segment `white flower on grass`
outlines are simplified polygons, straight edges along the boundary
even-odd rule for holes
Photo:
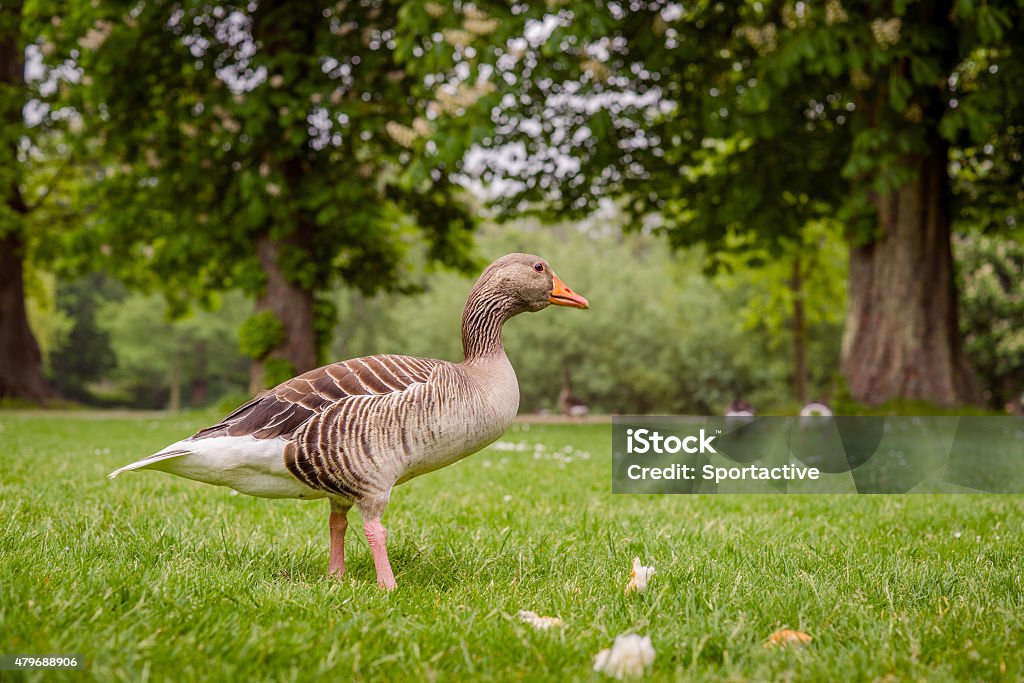
[[[617,636],[611,648],[602,650],[595,656],[593,670],[605,674],[620,680],[630,677],[640,677],[653,662],[655,657],[655,653],[649,636],[641,636],[634,634],[624,634]]]
[[[539,615],[532,611],[526,610],[522,610],[517,614],[521,620],[539,630],[546,630],[558,626],[564,626],[564,621],[557,617],[545,616]]]
[[[640,559],[634,557],[631,573],[631,577],[625,588],[625,594],[635,591],[640,594],[646,590],[648,580],[656,573],[655,567],[646,566],[642,565]]]

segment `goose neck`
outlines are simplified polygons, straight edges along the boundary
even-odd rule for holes
[[[503,355],[504,351],[501,339],[501,331],[503,324],[517,312],[506,297],[495,296],[482,288],[475,288],[470,295],[463,312],[461,334],[465,361],[469,362],[497,355]]]

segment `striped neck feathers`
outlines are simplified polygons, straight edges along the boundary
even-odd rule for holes
[[[482,279],[472,290],[463,311],[461,333],[464,355],[467,362],[503,353],[501,337],[501,328],[506,321],[526,309],[517,303],[515,299]]]

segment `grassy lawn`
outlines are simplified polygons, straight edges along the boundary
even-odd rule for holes
[[[657,653],[650,677],[661,680],[1024,680],[1024,498],[1015,496],[613,496],[610,492],[610,425],[516,425],[494,448],[396,489],[385,521],[399,590],[388,595],[375,588],[373,565],[354,510],[347,542],[348,575],[343,583],[327,580],[327,502],[259,500],[155,472],[132,473],[108,482],[106,473],[190,433],[212,415],[172,417],[0,413],[0,653],[84,653],[87,676],[98,680],[235,679],[306,681],[325,675],[335,680],[592,680],[592,656],[624,631],[650,635]],[[762,642],[783,626],[807,631],[815,641],[803,652],[765,649]],[[658,568],[646,594],[622,595],[634,555]],[[521,608],[564,618],[563,629],[540,633],[517,620]],[[83,672],[2,673],[6,679],[81,679]]]

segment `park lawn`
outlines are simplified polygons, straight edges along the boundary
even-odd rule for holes
[[[592,657],[622,632],[649,634],[657,653],[650,677],[657,680],[1024,680],[1023,498],[1016,496],[612,496],[609,425],[517,425],[493,448],[395,489],[385,521],[399,589],[391,595],[377,589],[369,552],[354,510],[347,543],[348,577],[342,582],[327,580],[327,503],[255,499],[157,472],[131,473],[109,482],[107,472],[193,432],[212,415],[138,416],[94,414],[0,413],[0,653],[82,653],[87,676],[99,680],[350,680],[593,680]],[[804,652],[763,648],[763,642],[779,627],[801,629],[815,638]],[[626,596],[622,593],[634,555],[658,568],[647,593]],[[521,608],[564,618],[564,628],[540,633],[516,619]],[[82,679],[82,673],[0,673],[5,679]]]

